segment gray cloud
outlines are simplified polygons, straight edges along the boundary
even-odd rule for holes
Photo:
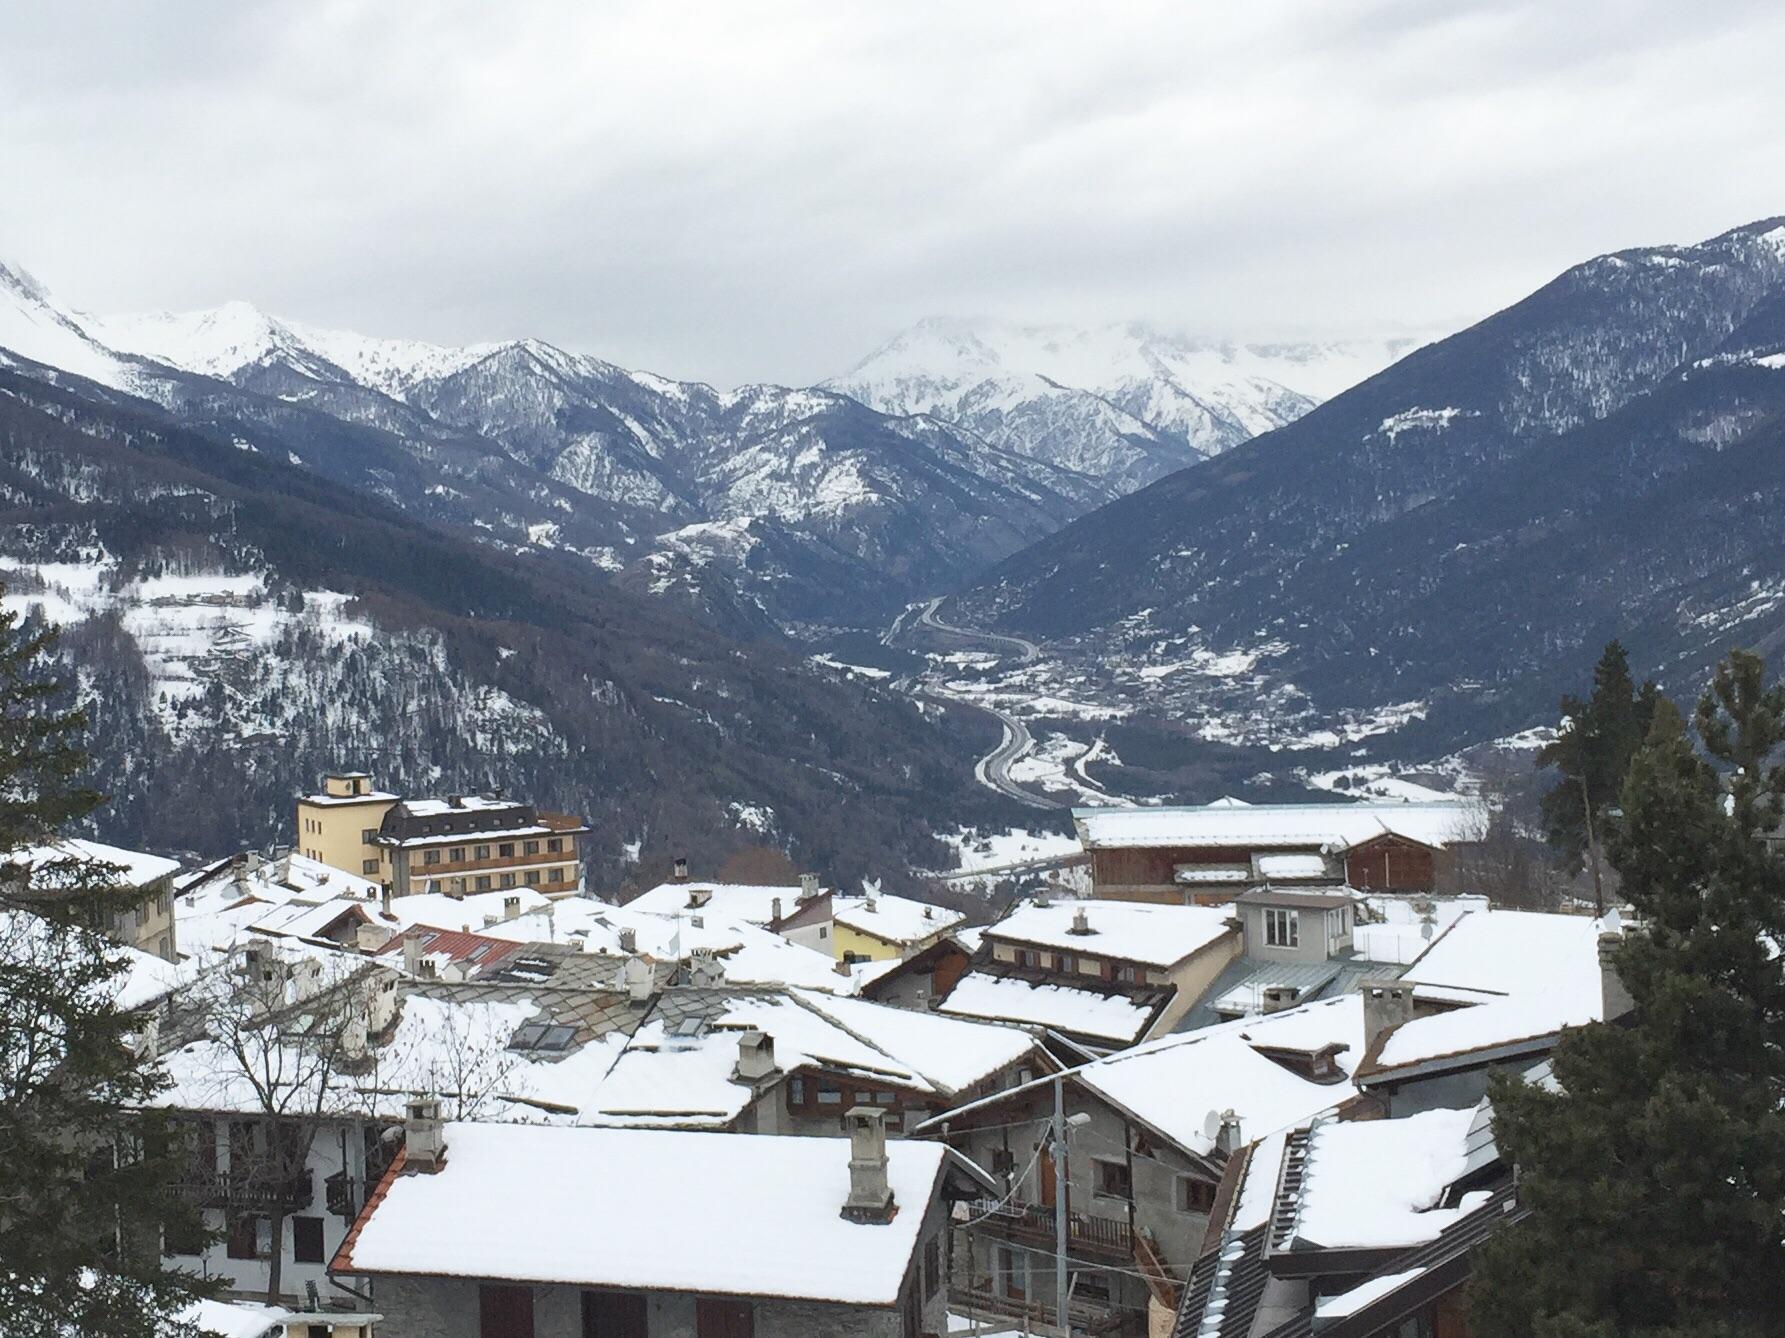
[[[1139,320],[1239,337],[1443,328],[1487,314],[1582,256],[1625,245],[1697,238],[1785,208],[1777,129],[1785,120],[1785,13],[1777,5],[1640,0],[1317,3],[893,3],[520,0],[516,3],[64,3],[0,9],[0,249],[77,302],[101,310],[210,305],[234,297],[313,322],[451,341],[529,334],[681,376],[806,381],[841,370],[901,324],[932,312],[1065,321]]]

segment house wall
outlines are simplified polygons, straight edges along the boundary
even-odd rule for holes
[[[352,1222],[329,1212],[326,1200],[326,1178],[344,1169],[363,1184],[365,1175],[363,1123],[345,1122],[321,1129],[313,1143],[308,1161],[313,1201],[296,1216],[322,1218],[322,1262],[299,1262],[295,1256],[295,1232],[288,1217],[282,1244],[281,1292],[294,1299],[302,1298],[307,1282],[314,1282],[324,1298],[334,1292],[327,1279],[326,1266],[343,1241]],[[223,1234],[201,1254],[167,1253],[170,1263],[209,1278],[230,1279],[227,1289],[251,1299],[265,1298],[271,1263],[265,1259],[244,1260],[229,1257],[227,1233],[229,1211],[218,1206],[201,1210],[205,1227]],[[217,1169],[225,1173],[229,1164],[228,1116],[207,1120],[205,1125],[216,1145]]]
[[[780,936],[790,942],[830,955],[837,956],[833,942],[834,929],[831,920],[826,919],[795,926],[782,930]]]
[[[1218,901],[1227,899],[1247,885],[1243,882],[1230,885],[1199,885],[1191,889],[1174,881],[1178,865],[1224,865],[1249,867],[1253,852],[1249,847],[1147,847],[1139,848],[1095,849],[1091,855],[1092,893],[1094,897],[1167,904],[1185,904],[1192,893]]]
[[[142,885],[137,891],[140,898],[131,909],[115,913],[111,918],[109,936],[120,942],[170,961],[178,961],[176,927],[173,906],[172,873]]]
[[[1089,1114],[1089,1123],[1071,1130],[1066,1174],[1069,1211],[1145,1230],[1178,1280],[1184,1280],[1201,1248],[1208,1224],[1207,1211],[1183,1212],[1179,1200],[1179,1176],[1192,1174],[1192,1162],[1180,1149],[1133,1125],[1118,1109],[1067,1081],[1063,1098],[1066,1115]],[[947,1140],[987,1170],[1008,1154],[1011,1170],[998,1178],[1015,1188],[1012,1204],[1046,1206],[1046,1170],[1035,1149],[1046,1139],[1053,1110],[1052,1088],[1043,1087],[987,1109],[988,1127],[956,1129]],[[1052,1304],[1052,1239],[1031,1240],[994,1215],[956,1235],[953,1255],[957,1281],[968,1287],[1002,1284],[997,1247],[1009,1247],[1026,1273],[1029,1300]],[[1147,1294],[1144,1282],[1132,1275],[1137,1266],[1130,1256],[1084,1264],[1123,1308],[1144,1316]],[[1098,1192],[1098,1161],[1116,1161],[1128,1169],[1132,1198],[1114,1197]],[[1212,1202],[1213,1182],[1193,1176],[1207,1186],[1205,1202]]]
[[[832,953],[839,960],[852,955],[854,960],[899,960],[926,945],[913,945],[910,949],[862,932],[844,924],[832,924]]]
[[[375,1308],[386,1317],[378,1326],[379,1338],[479,1338],[479,1282],[455,1278],[373,1278],[371,1288]],[[753,1302],[755,1338],[900,1338],[904,1331],[900,1309],[760,1298]],[[922,1298],[925,1242],[945,1240],[947,1217],[939,1199],[929,1205],[905,1285],[920,1297],[922,1334],[944,1335],[947,1331],[947,1287],[944,1279],[929,1298]],[[582,1338],[581,1288],[564,1286],[534,1286],[534,1338]],[[647,1299],[650,1338],[698,1338],[695,1296],[679,1293],[650,1293]]]
[[[408,846],[388,850],[387,878],[396,896],[430,891],[460,894],[523,888],[554,897],[568,895],[580,890],[579,841],[574,833],[496,835],[471,841],[446,836],[431,844],[440,857],[431,865],[426,860],[427,847]],[[478,847],[487,847],[491,854],[483,859],[473,858]],[[509,855],[501,855],[503,845],[514,847]],[[462,852],[464,858],[453,860],[453,851]],[[538,848],[529,854],[526,847],[530,844]]]
[[[1268,945],[1266,938],[1265,919],[1266,906],[1247,905],[1240,908],[1244,924],[1244,947],[1247,955],[1257,960],[1314,963],[1325,962],[1329,956],[1324,909],[1292,908],[1299,916],[1299,943],[1293,948]],[[1348,949],[1351,943],[1351,912],[1347,911],[1345,922],[1348,930],[1333,946],[1334,950]]]
[[[304,855],[355,876],[388,879],[388,867],[380,848],[362,839],[364,831],[376,832],[390,808],[398,801],[392,797],[358,803],[319,805],[298,799],[296,815],[296,848]],[[374,862],[372,872],[367,870],[367,861]]]
[[[1401,837],[1380,837],[1352,848],[1346,856],[1346,882],[1353,888],[1373,890],[1430,891],[1436,886],[1436,851],[1430,847]]]
[[[1242,953],[1244,944],[1241,934],[1237,932],[1227,935],[1176,965],[1167,973],[1161,973],[1162,979],[1174,986],[1176,993],[1147,1031],[1147,1038],[1162,1035],[1173,1030],[1204,995],[1222,970]]]

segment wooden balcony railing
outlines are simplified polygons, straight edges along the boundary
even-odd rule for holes
[[[1028,1243],[1051,1245],[1056,1241],[1056,1220],[1054,1207],[1014,1201],[1000,1204],[989,1199],[969,1204],[972,1218],[986,1218],[979,1226],[1002,1232]],[[1123,1260],[1132,1259],[1134,1251],[1132,1230],[1125,1220],[1104,1218],[1069,1210],[1067,1217],[1067,1240],[1069,1252],[1094,1251]]]
[[[189,1202],[204,1207],[292,1212],[308,1207],[314,1198],[313,1177],[308,1173],[282,1178],[238,1177],[225,1172],[189,1171],[176,1182],[176,1191]]]

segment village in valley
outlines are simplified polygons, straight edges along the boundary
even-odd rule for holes
[[[1511,1166],[1496,1148],[1488,1086],[1496,1071],[1536,1075],[1564,1030],[1619,1016],[1630,1004],[1606,958],[1623,931],[1617,911],[1522,912],[1447,888],[1446,870],[1486,837],[1483,807],[1460,799],[1077,809],[1075,847],[1037,861],[984,917],[806,875],[780,886],[712,881],[678,858],[660,883],[617,905],[583,882],[584,820],[499,794],[397,795],[364,772],[337,771],[294,800],[293,843],[191,866],[78,838],[8,858],[100,860],[126,898],[104,927],[129,958],[114,984],[138,1049],[168,1073],[153,1102],[176,1132],[195,1230],[163,1239],[166,1261],[222,1285],[203,1318],[218,1333],[303,1338],[444,1338],[842,1335],[1095,1334],[1225,1338],[1454,1333],[1472,1252],[1522,1215]]]

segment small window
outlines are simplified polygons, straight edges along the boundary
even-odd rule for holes
[[[1077,971],[1077,958],[1071,954],[1056,953],[1052,958],[1053,968],[1056,972],[1071,973]]]
[[[431,848],[424,851],[422,861],[424,865],[436,865],[441,863],[441,856],[442,852],[437,848]]]
[[[314,1216],[295,1216],[291,1219],[293,1243],[293,1259],[299,1263],[324,1263],[323,1218]]]
[[[799,1076],[789,1079],[787,1100],[790,1108],[802,1108],[808,1103],[808,1092],[806,1078]]]
[[[529,886],[536,886],[540,884],[542,879],[542,871],[536,868],[526,870],[525,881]]]
[[[817,931],[817,939],[824,940],[828,938],[828,926],[820,925]]]
[[[375,859],[367,859],[362,861],[362,873],[366,875],[374,875],[378,873],[380,865],[379,860]]]
[[[1264,912],[1266,946],[1293,948],[1299,946],[1299,913],[1294,910],[1267,907]]]
[[[1178,1210],[1183,1213],[1206,1215],[1212,1210],[1216,1191],[1215,1184],[1190,1176],[1181,1175],[1177,1179]]]
[[[227,1257],[240,1260],[267,1259],[271,1254],[271,1223],[269,1218],[259,1215],[245,1214],[232,1217],[227,1224]]]
[[[499,843],[498,849],[498,853],[501,858],[512,858],[515,853],[515,844],[512,842]]]
[[[378,834],[377,829],[362,829],[361,837],[363,845],[372,845]]]
[[[561,838],[554,837],[548,839],[546,843],[546,848],[548,852],[555,853],[561,852],[563,848],[563,843]]]
[[[823,1105],[840,1106],[843,1102],[843,1092],[832,1084],[826,1083],[821,1083],[818,1090],[818,1104]]]
[[[465,847],[454,847],[449,849],[449,858],[450,862],[457,863],[463,862],[465,858]]]
[[[523,853],[527,855],[537,855],[540,850],[540,844],[538,840],[528,840],[522,844]]]
[[[512,888],[516,886],[516,875],[512,872],[505,872],[500,875],[500,887],[504,889]]]
[[[476,860],[487,860],[490,856],[490,846],[486,844],[481,844],[473,847],[473,855]]]
[[[1125,1162],[1100,1159],[1093,1159],[1095,1193],[1101,1197],[1129,1200],[1132,1196],[1131,1172]]]
[[[475,890],[480,892],[491,890],[492,886],[492,878],[488,875],[480,875],[475,878]]]
[[[888,1091],[882,1091],[874,1094],[873,1103],[882,1106],[891,1106],[895,1100],[895,1093]]]
[[[1037,969],[1041,966],[1041,956],[1036,950],[1018,948],[1014,953],[1014,963],[1019,967]]]

